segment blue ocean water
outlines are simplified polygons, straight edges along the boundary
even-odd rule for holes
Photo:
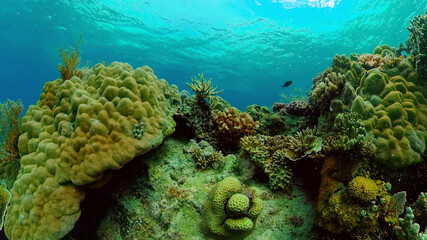
[[[330,65],[335,54],[343,54],[371,52],[377,45],[388,44],[396,47],[409,36],[406,27],[413,16],[424,13],[427,8],[426,0],[237,0],[233,1],[219,0],[214,1],[200,0],[84,0],[80,1],[52,0],[2,0],[0,11],[0,69],[1,73],[0,102],[4,102],[7,98],[14,100],[21,98],[26,107],[37,102],[45,82],[54,80],[60,77],[57,67],[61,60],[58,53],[58,47],[75,46],[81,32],[84,43],[81,47],[82,67],[87,60],[93,64],[104,61],[108,64],[114,61],[129,62],[134,68],[148,64],[158,77],[166,79],[170,84],[176,84],[181,89],[189,89],[185,83],[199,73],[204,73],[205,78],[212,78],[212,83],[225,91],[220,95],[242,111],[250,104],[271,106],[274,102],[283,100],[281,94],[289,95],[300,89],[304,92],[309,91],[314,77]],[[294,84],[282,90],[281,85],[291,79]]]

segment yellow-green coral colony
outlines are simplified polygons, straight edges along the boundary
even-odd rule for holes
[[[173,109],[172,96],[179,94],[176,87],[170,87],[166,81],[157,79],[150,67],[131,68],[130,64],[115,62],[108,66],[97,64],[86,73],[82,79],[75,76],[66,81],[61,79],[46,83],[37,105],[30,106],[27,113],[22,120],[22,134],[19,139],[18,144],[21,157],[21,170],[11,191],[11,201],[5,221],[5,233],[11,239],[60,239],[71,230],[80,215],[80,203],[84,197],[83,185],[102,180],[104,172],[111,169],[118,169],[138,155],[147,152],[161,143],[163,139],[174,131],[175,123],[172,118]],[[141,140],[135,142],[135,137]]]
[[[250,234],[255,226],[256,219],[262,210],[262,203],[257,189],[249,189],[253,192],[250,197],[244,194],[246,190],[242,187],[240,181],[233,177],[228,177],[215,184],[215,185],[210,193],[202,211],[202,229],[203,233],[210,237],[217,239],[240,239]]]

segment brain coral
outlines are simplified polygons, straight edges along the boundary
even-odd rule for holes
[[[59,239],[66,235],[73,227],[80,215],[80,203],[84,197],[84,185],[103,180],[105,170],[117,170],[136,156],[147,152],[161,143],[163,139],[174,131],[175,123],[171,117],[179,98],[178,89],[174,86],[169,87],[167,81],[158,79],[147,65],[134,70],[129,64],[114,62],[109,67],[99,63],[87,71],[82,78],[74,77],[66,81],[60,79],[45,84],[43,91],[37,104],[29,107],[28,111],[22,121],[22,134],[18,141],[21,158],[21,169],[11,192],[11,200],[6,217],[5,231],[9,239]],[[134,137],[133,130],[139,124],[143,124],[144,132],[140,138]]]
[[[255,225],[256,219],[261,212],[263,208],[261,199],[259,197],[259,189],[255,188],[244,189],[238,179],[234,177],[228,177],[217,183],[211,191],[202,211],[202,230],[206,235],[216,239],[239,239],[243,238],[251,233]]]

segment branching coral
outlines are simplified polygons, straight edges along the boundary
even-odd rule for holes
[[[254,134],[258,126],[258,122],[253,120],[251,116],[246,113],[239,114],[238,110],[235,108],[228,108],[223,112],[219,112],[213,119],[218,128],[220,134],[220,138],[227,144],[231,145],[228,147],[233,147],[238,146],[241,137]]]
[[[216,95],[222,92],[223,90],[216,91],[217,87],[213,88],[212,86],[211,88],[211,78],[207,81],[204,80],[204,78],[203,74],[199,74],[199,76],[200,80],[199,80],[195,77],[191,79],[192,84],[187,83],[188,86],[194,91],[196,95],[196,99],[200,102],[205,102],[206,100],[210,100],[213,95]]]
[[[399,220],[399,225],[396,229],[396,234],[399,240],[427,240],[427,228],[424,232],[420,232],[420,225],[417,223],[413,223],[414,215],[412,210],[409,206],[406,211],[406,213],[403,219],[401,217]]]
[[[19,160],[18,139],[21,133],[21,114],[23,107],[21,100],[15,102],[8,99],[6,102],[0,105],[0,164],[2,164]]]
[[[80,33],[79,41],[77,43],[76,47],[69,47],[69,49],[64,50],[61,46],[58,50],[61,58],[63,62],[62,64],[58,64],[58,69],[60,73],[63,80],[68,80],[72,78],[74,76],[81,78],[83,74],[83,72],[77,68],[79,67],[81,58],[80,57],[80,52],[79,48],[82,43],[82,34]]]

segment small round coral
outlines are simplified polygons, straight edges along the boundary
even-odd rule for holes
[[[229,200],[227,204],[227,213],[229,213],[231,215],[236,215],[243,214],[248,210],[250,202],[249,198],[246,195],[242,194],[234,194]]]
[[[362,201],[367,202],[368,202],[375,199],[379,194],[380,190],[378,186],[375,182],[375,181],[369,178],[358,176],[350,181],[348,191],[349,191],[349,195]]]

